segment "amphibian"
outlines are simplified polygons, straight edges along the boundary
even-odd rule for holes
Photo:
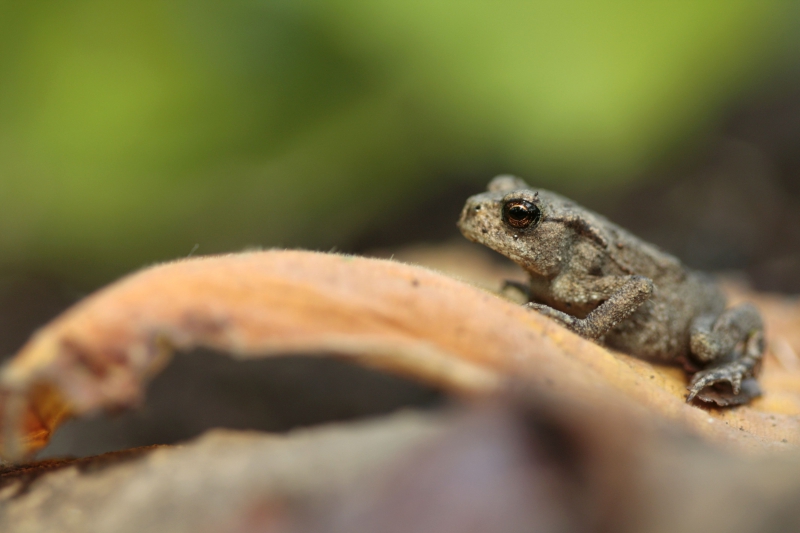
[[[687,400],[698,399],[724,406],[742,404],[761,394],[754,377],[765,350],[762,318],[756,308],[749,303],[727,308],[725,295],[711,277],[687,268],[671,255],[645,242],[599,215],[554,192],[531,188],[522,180],[509,176],[499,176],[490,182],[487,192],[470,197],[463,209],[457,226],[465,236],[510,258],[529,274],[530,282],[520,288],[528,295],[528,307],[557,321],[580,335],[633,355],[655,361],[682,364],[691,375]]]

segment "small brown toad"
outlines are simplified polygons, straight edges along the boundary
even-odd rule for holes
[[[457,224],[465,236],[506,256],[521,266],[530,276],[530,284],[518,287],[528,295],[528,307],[556,320],[583,337],[596,340],[621,351],[647,359],[682,364],[692,374],[687,401],[698,399],[724,406],[742,404],[761,394],[754,377],[765,350],[762,318],[751,303],[727,308],[724,293],[709,276],[687,269],[675,257],[643,241],[599,215],[555,193],[530,187],[519,178],[500,176],[491,181],[487,192],[469,197]]]

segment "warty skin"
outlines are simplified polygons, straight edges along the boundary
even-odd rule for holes
[[[468,239],[487,246],[518,263],[530,276],[530,284],[525,288],[531,302],[528,306],[560,322],[585,337],[599,341],[615,349],[647,359],[673,363],[680,362],[687,368],[704,369],[694,375],[690,388],[689,400],[706,388],[710,391],[717,384],[730,384],[719,405],[743,403],[759,393],[754,382],[749,383],[746,391],[739,390],[742,380],[752,377],[763,354],[763,326],[758,312],[749,304],[726,310],[726,296],[710,276],[684,267],[675,257],[640,239],[601,216],[556,193],[530,187],[521,179],[501,175],[490,182],[487,192],[470,197],[463,209],[457,226]],[[520,204],[540,216],[525,227],[515,227],[506,208]],[[709,394],[700,394],[700,399],[708,401]]]

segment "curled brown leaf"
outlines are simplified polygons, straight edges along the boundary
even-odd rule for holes
[[[654,365],[610,351],[578,337],[550,321],[494,295],[429,270],[392,261],[300,251],[267,251],[181,260],[147,269],[125,278],[82,301],[34,335],[0,374],[2,410],[2,454],[12,459],[39,449],[63,420],[100,410],[134,406],[141,400],[148,379],[163,367],[172,351],[208,347],[243,359],[290,353],[335,355],[418,379],[458,394],[494,394],[514,383],[570,398],[637,412],[641,416],[672,419],[709,438],[751,448],[800,443],[800,370],[783,367],[773,354],[766,359],[763,379],[765,397],[750,406],[726,410],[704,410],[685,403],[685,378],[679,369]]]

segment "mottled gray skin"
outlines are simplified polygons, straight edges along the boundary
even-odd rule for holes
[[[529,297],[528,307],[556,320],[581,335],[633,355],[662,362],[681,363],[692,375],[687,401],[697,399],[722,405],[744,404],[761,393],[753,377],[764,352],[763,327],[760,315],[752,305],[746,304],[726,310],[726,297],[710,277],[687,269],[674,257],[643,241],[599,215],[555,193],[531,188],[522,180],[509,176],[499,176],[490,183],[487,192],[468,198],[457,226],[468,239],[485,245],[513,260],[530,274],[530,285],[522,288]],[[526,227],[514,227],[504,214],[503,207],[525,200],[540,210],[540,219]]]

